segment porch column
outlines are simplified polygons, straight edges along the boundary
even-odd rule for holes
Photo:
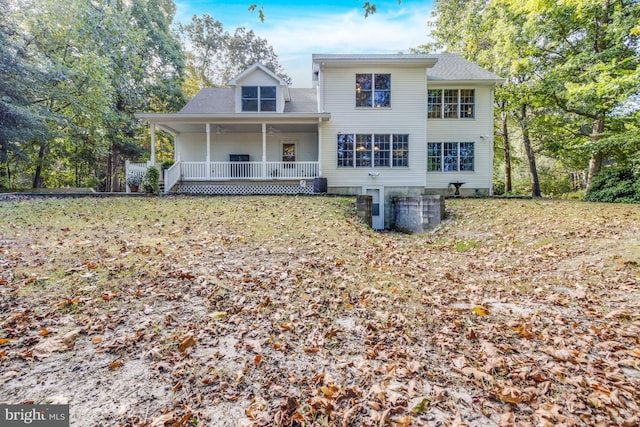
[[[150,151],[150,158],[151,166],[155,166],[156,162],[155,144],[156,140],[155,136],[156,128],[155,123],[152,122],[150,125],[151,134]]]
[[[206,123],[206,175],[209,179],[211,177],[210,154],[211,135],[210,128],[210,123]]]
[[[263,122],[262,125],[262,178],[266,180],[266,147],[267,129],[266,123]]]
[[[318,176],[321,177],[323,176],[322,171],[322,142],[323,136],[321,122],[322,119],[318,119],[319,121],[317,128],[318,128]]]

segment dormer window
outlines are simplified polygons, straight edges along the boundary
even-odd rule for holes
[[[276,86],[242,86],[242,111],[267,112],[276,112]]]

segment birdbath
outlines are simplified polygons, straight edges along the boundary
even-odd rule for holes
[[[452,182],[448,184],[451,185],[453,185],[455,188],[454,196],[459,196],[460,194],[459,190],[462,185],[466,183],[462,182]]]

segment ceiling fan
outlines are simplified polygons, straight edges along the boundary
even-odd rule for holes
[[[227,133],[229,131],[228,129],[218,125],[215,128],[215,133],[218,135],[225,133]]]
[[[275,128],[272,126],[268,126],[267,129],[267,134],[268,136],[272,136],[276,133],[282,132],[280,130]]]

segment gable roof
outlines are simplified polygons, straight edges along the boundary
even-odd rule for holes
[[[470,81],[477,82],[498,83],[505,80],[495,74],[465,59],[458,55],[449,53],[431,55],[438,60],[434,67],[427,70],[427,80],[433,82],[453,82]]]
[[[272,78],[277,81],[280,86],[286,86],[288,83],[278,76],[272,71],[265,66],[257,62],[256,62],[235,77],[229,81],[229,85],[233,87],[241,81],[247,76],[253,73],[254,71],[259,70],[268,75]]]

